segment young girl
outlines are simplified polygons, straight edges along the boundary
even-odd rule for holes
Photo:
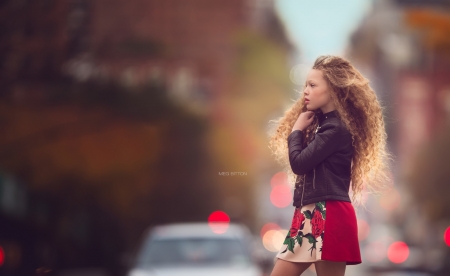
[[[314,262],[318,276],[331,275],[337,276],[345,274],[346,265],[355,265],[361,263],[356,214],[352,202],[361,202],[363,189],[377,191],[385,188],[389,180],[388,162],[391,156],[386,149],[386,138],[382,110],[376,95],[369,85],[369,81],[365,78],[344,58],[328,55],[318,57],[307,77],[303,93],[300,99],[279,119],[275,134],[271,136],[269,146],[279,162],[284,166],[291,183],[295,181],[295,187],[293,199],[294,212],[290,229],[278,254],[271,276],[299,276]],[[351,200],[349,195],[350,191],[353,195]]]

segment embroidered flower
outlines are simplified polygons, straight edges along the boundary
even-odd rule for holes
[[[312,230],[312,234],[314,237],[315,238],[319,237],[322,232],[324,231],[325,221],[322,216],[322,212],[318,209],[315,209],[313,214],[313,218],[311,220]]]
[[[294,238],[297,234],[299,229],[305,218],[305,217],[300,211],[298,208],[295,208],[294,214],[290,230],[290,237]]]

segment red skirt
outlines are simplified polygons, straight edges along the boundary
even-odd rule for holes
[[[354,265],[362,263],[359,245],[356,213],[353,206],[350,202],[334,200],[328,200],[306,205],[301,208],[295,208],[293,217],[290,229],[276,257],[285,260],[295,262],[313,262],[326,260],[327,261],[346,262],[347,265]]]

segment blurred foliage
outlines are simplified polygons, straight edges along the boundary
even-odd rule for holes
[[[240,79],[245,79],[249,77],[257,78],[262,82],[271,82],[281,87],[287,94],[286,90],[290,88],[291,84],[289,77],[288,54],[284,48],[273,41],[257,33],[255,33],[245,29],[242,29],[235,33],[234,39],[238,52],[238,57],[233,71],[234,73],[234,77]],[[260,95],[265,93],[264,91],[258,90]],[[244,90],[240,92],[257,92]]]
[[[233,43],[237,50],[236,60],[233,64],[231,79],[231,85],[224,100],[235,129],[239,150],[248,157],[246,161],[255,162],[259,160],[271,160],[270,153],[267,146],[267,128],[269,120],[283,113],[287,100],[293,95],[292,84],[289,78],[288,53],[284,48],[272,40],[258,33],[243,28],[233,34]]]
[[[264,131],[264,139],[267,139],[266,133],[269,120],[273,119],[277,116],[282,116],[284,109],[287,105],[291,104],[290,100],[296,100],[295,95],[290,78],[290,70],[288,62],[288,54],[285,49],[269,39],[246,30],[242,30],[236,33],[234,37],[236,46],[238,50],[238,57],[235,63],[233,74],[233,86],[227,99],[236,120],[259,132]],[[267,141],[259,141],[265,144],[259,150],[268,154]]]

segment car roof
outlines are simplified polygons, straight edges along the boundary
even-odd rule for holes
[[[156,239],[197,238],[210,238],[243,239],[249,238],[251,234],[248,228],[244,225],[236,223],[220,224],[210,224],[206,222],[193,222],[189,223],[176,223],[164,224],[155,226],[148,230],[152,237]],[[220,230],[225,230],[223,231],[213,231],[216,227]]]

